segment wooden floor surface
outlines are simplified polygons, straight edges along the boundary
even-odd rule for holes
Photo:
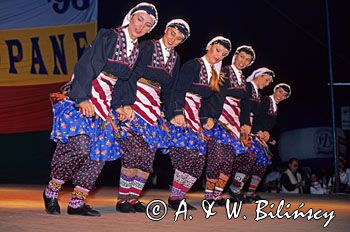
[[[175,223],[176,211],[162,209],[157,213],[157,207],[149,207],[149,217],[144,213],[124,214],[115,211],[116,195],[117,189],[110,187],[99,188],[89,197],[88,203],[101,212],[103,216],[95,218],[67,215],[66,209],[70,196],[71,189],[65,188],[60,195],[61,215],[56,216],[45,214],[42,196],[43,186],[21,185],[0,185],[0,231],[31,231],[36,232],[45,231],[95,231],[99,232],[112,231],[118,232],[127,231],[160,231],[164,232],[177,231],[252,231],[256,232],[261,231],[279,232],[290,231],[296,232],[301,231],[305,232],[320,231],[349,231],[350,225],[350,196],[346,195],[319,196],[309,195],[260,194],[268,200],[268,204],[265,208],[262,201],[258,204],[243,204],[237,218],[227,218],[232,209],[223,207],[212,209],[217,213],[207,219],[206,214],[201,205],[203,192],[188,193],[187,201],[197,207],[197,211],[188,211],[184,221],[185,213],[180,213]],[[169,192],[163,190],[152,189],[145,192],[141,199],[144,203],[148,204],[156,199],[166,201]],[[309,211],[308,216],[303,218],[299,215],[295,220],[286,218],[286,213],[291,214],[298,208],[305,213]],[[163,219],[155,221],[148,218],[152,216],[155,219],[162,217],[163,212],[167,212]],[[281,219],[276,217],[279,206],[281,209],[279,214]],[[286,208],[289,202],[291,207]]]

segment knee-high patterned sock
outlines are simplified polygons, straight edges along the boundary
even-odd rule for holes
[[[214,199],[213,194],[215,188],[216,182],[217,184],[218,179],[213,179],[207,178],[206,183],[205,196],[205,200],[212,200]]]
[[[253,196],[257,193],[255,193],[258,186],[261,180],[261,178],[255,175],[253,175],[251,179],[250,186],[249,184],[249,189],[247,195],[249,196]]]
[[[246,175],[242,173],[238,173],[238,171],[235,175],[235,178],[234,176],[233,181],[230,187],[230,189],[233,193],[240,194],[244,184],[244,182],[243,182]]]
[[[214,200],[220,200],[222,197],[222,193],[224,189],[229,178],[229,176],[224,174],[225,173],[220,173],[220,175],[216,184],[215,189],[213,194]]]
[[[121,173],[120,176],[119,187],[118,202],[123,202],[130,198],[129,192],[130,192],[131,183],[133,182],[134,178],[135,177],[132,177],[128,176],[123,173]]]
[[[64,181],[56,179],[53,178],[49,183],[45,189],[45,196],[49,198],[58,198],[58,194],[61,188],[61,187],[64,183]]]
[[[137,172],[137,169],[132,168],[128,168],[122,167],[121,170],[120,175],[119,188],[118,199],[118,203],[122,203],[127,200],[130,199],[130,190],[132,183],[133,182]]]
[[[140,170],[138,170],[137,175],[134,179],[131,185],[130,190],[130,199],[127,201],[131,204],[133,204],[137,203],[145,184],[148,178],[149,174],[148,172],[144,172]]]
[[[188,174],[186,174],[186,178],[184,183],[182,187],[182,196],[181,194],[180,199],[184,199],[186,194],[191,188],[196,181],[198,179]]]
[[[180,171],[181,170],[176,169],[174,174],[174,178],[171,189],[170,198],[172,200],[176,200],[181,199],[181,196],[183,196],[182,190],[184,181],[185,181],[186,175],[185,173]]]
[[[77,208],[83,205],[86,198],[90,190],[84,188],[79,186],[76,186],[73,191],[71,199],[68,205],[69,206],[73,208]]]

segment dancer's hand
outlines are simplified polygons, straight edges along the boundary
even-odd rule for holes
[[[127,119],[131,121],[135,118],[135,113],[131,106],[124,106],[124,110],[127,116]]]
[[[116,111],[118,114],[118,120],[123,121],[127,120],[127,115],[123,107],[119,107],[121,108],[117,108]]]
[[[262,140],[264,140],[264,136],[265,136],[263,132],[264,131],[258,131],[257,134],[258,138]]]
[[[266,142],[269,141],[270,137],[270,133],[266,131],[258,131],[257,136],[258,134],[259,139],[260,139]]]
[[[214,125],[214,121],[213,118],[208,118],[206,124],[202,127],[207,130],[211,130],[212,129]]]
[[[259,131],[258,130],[257,135],[259,138],[260,139],[266,142],[268,142],[270,138],[270,136],[269,132],[265,131]]]
[[[270,136],[269,132],[265,131],[263,132],[264,134],[264,141],[267,142],[269,141],[270,137]]]
[[[79,111],[84,115],[88,117],[90,117],[94,116],[95,112],[93,105],[89,100],[87,100],[82,102],[77,106],[79,107]]]
[[[246,124],[245,123],[242,127],[241,125],[241,133],[245,135],[249,135],[251,131],[251,126],[250,126]]]
[[[185,118],[183,115],[178,115],[176,116],[170,121],[173,125],[178,126],[184,126],[186,125]]]

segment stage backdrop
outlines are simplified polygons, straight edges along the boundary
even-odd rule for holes
[[[70,80],[75,64],[84,50],[96,35],[97,27],[97,14],[98,0],[1,0],[0,5],[0,133],[10,133],[49,130],[51,126],[51,105],[48,97],[50,92],[56,92],[61,85]]]
[[[332,128],[328,127],[315,127],[311,128],[306,128],[293,130],[282,133],[278,141],[278,148],[280,156],[283,162],[287,162],[290,158],[294,157],[300,160],[309,159],[313,159],[332,158],[333,156]],[[347,151],[346,143],[339,143],[339,153],[344,155]],[[344,133],[341,129],[337,128],[337,137],[343,141],[347,141]]]

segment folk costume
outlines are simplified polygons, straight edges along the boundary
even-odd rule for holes
[[[142,42],[140,46],[141,50],[140,59],[135,70],[135,76],[125,83],[119,82],[125,85],[124,98],[127,96],[126,91],[133,94],[124,101],[136,101],[131,106],[135,113],[135,119],[131,121],[127,127],[128,135],[120,143],[123,151],[118,200],[116,209],[121,212],[145,212],[145,206],[138,200],[150,173],[153,172],[153,163],[157,148],[166,148],[168,143],[168,137],[161,109],[161,100],[165,108],[169,108],[170,100],[173,86],[178,76],[180,68],[180,58],[174,48],[168,48],[164,45],[163,38],[159,40],[150,40]],[[179,30],[183,35],[183,42],[190,34],[190,29],[187,23],[181,19],[176,19],[169,22],[165,28],[173,27]]]
[[[57,198],[61,185],[70,180],[75,186],[71,200],[68,205],[68,214],[74,214],[88,216],[100,216],[100,213],[84,203],[89,191],[93,189],[96,181],[106,161],[116,159],[119,151],[114,150],[112,145],[115,141],[111,117],[111,110],[115,109],[110,100],[114,97],[114,86],[117,80],[125,80],[130,78],[139,55],[139,47],[137,41],[131,41],[127,28],[128,20],[125,20],[121,27],[114,29],[101,29],[92,43],[86,50],[75,66],[74,73],[67,96],[53,106],[53,127],[50,138],[58,142],[51,165],[51,179],[43,194],[46,210],[50,214],[60,214],[60,209]],[[130,11],[128,15],[141,11],[147,12],[155,18],[157,18],[155,7],[151,4],[141,3]],[[82,101],[90,101],[94,108],[95,116],[89,117],[82,114],[77,107]]]
[[[221,65],[221,61],[214,65],[210,65],[205,56],[188,61],[181,69],[179,79],[176,84],[174,90],[174,96],[173,115],[184,115],[187,125],[186,127],[182,127],[169,123],[167,124],[170,131],[170,145],[169,153],[175,172],[170,196],[168,202],[172,208],[176,209],[181,201],[196,181],[201,175],[205,163],[206,147],[206,136],[202,126],[206,123],[208,118],[213,118],[209,106],[208,101],[215,91],[210,88],[211,81],[220,73]],[[229,40],[223,37],[219,36],[211,40],[207,45],[207,50],[210,45],[218,43],[229,51],[231,50],[231,44]],[[188,204],[188,209],[195,209],[194,207]]]
[[[241,143],[240,126],[240,102],[247,97],[245,78],[241,70],[238,69],[235,65],[236,57],[240,51],[244,51],[251,55],[253,59],[249,65],[253,64],[255,57],[255,55],[251,47],[245,46],[237,47],[235,54],[232,59],[232,63],[222,69],[221,74],[225,82],[223,86],[220,88],[220,92],[215,94],[211,97],[209,102],[212,110],[214,111],[214,118],[218,119],[216,122],[214,127],[211,131],[211,137],[213,138],[208,144],[207,155],[206,180],[205,199],[209,201],[216,201],[217,204],[224,205],[224,201],[222,198],[222,192],[231,174],[234,158],[236,156],[247,152]]]
[[[232,173],[233,180],[229,190],[229,192],[233,200],[240,201],[244,200],[241,191],[245,183],[253,165],[255,164],[256,156],[259,150],[255,145],[255,143],[251,143],[249,148],[245,154],[235,157],[233,164]],[[272,70],[265,68],[259,68],[252,73],[247,79],[247,88],[248,98],[242,101],[241,110],[241,125],[247,124],[248,125],[254,125],[255,121],[254,120],[257,115],[261,114],[261,97],[257,87],[253,80],[260,75],[268,75],[274,78],[274,74]]]
[[[256,154],[256,160],[250,171],[251,181],[249,185],[249,190],[246,194],[247,198],[251,198],[253,200],[257,200],[261,199],[255,192],[269,165],[271,165],[272,161],[271,153],[268,152],[268,146],[265,142],[260,140],[256,138],[253,141],[253,146],[255,146]],[[256,134],[260,131],[266,131],[270,133],[276,123],[277,116],[278,110],[278,103],[274,97],[273,93],[272,95],[263,97],[261,103],[261,113],[257,115],[254,119],[252,130],[253,134]],[[278,88],[282,88],[286,94],[286,98],[289,98],[291,94],[291,87],[284,83],[280,83],[274,87],[274,93],[275,93]]]

